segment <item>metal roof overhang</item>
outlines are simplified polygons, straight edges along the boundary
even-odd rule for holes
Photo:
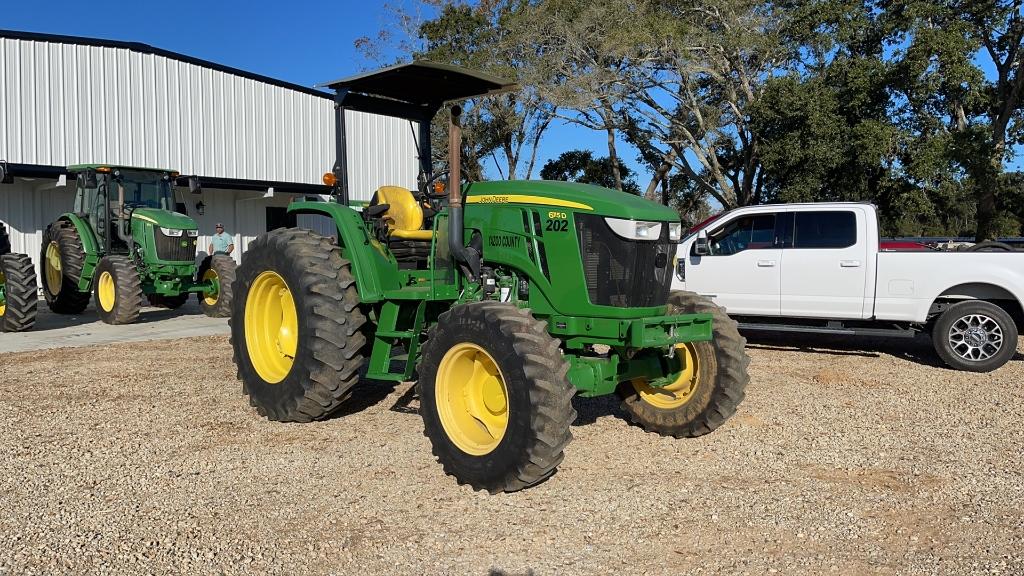
[[[424,61],[415,61],[410,63],[398,65],[321,84],[317,87],[326,87],[335,91],[337,104],[348,109],[418,121],[429,121],[440,107],[446,102],[507,92],[516,88],[516,84],[487,74],[457,66]]]

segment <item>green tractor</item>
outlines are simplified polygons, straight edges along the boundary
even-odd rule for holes
[[[733,414],[745,393],[748,359],[736,323],[710,301],[691,293],[670,292],[673,256],[682,231],[676,211],[629,194],[588,185],[539,181],[462,183],[460,166],[461,132],[458,106],[451,109],[448,169],[432,171],[429,126],[444,102],[509,90],[513,85],[476,72],[425,62],[415,62],[327,84],[336,91],[338,132],[344,135],[344,109],[387,114],[419,123],[420,189],[382,186],[367,205],[355,210],[348,198],[343,138],[334,170],[323,178],[335,187],[336,202],[298,201],[289,206],[290,213],[329,216],[337,227],[337,240],[302,229],[277,229],[254,240],[238,268],[231,319],[233,353],[243,391],[260,414],[275,421],[307,422],[326,418],[340,407],[360,378],[400,382],[416,379],[424,432],[445,471],[475,488],[495,492],[519,490],[547,479],[561,462],[576,415],[571,399],[621,393],[627,416],[647,431],[680,438],[709,434]]]
[[[0,332],[18,332],[28,330],[35,326],[38,298],[36,273],[32,262],[27,255],[12,253],[10,239],[5,225],[0,222]]]
[[[194,220],[175,211],[174,180],[178,174],[167,170],[91,164],[69,166],[67,171],[77,179],[74,211],[61,216],[44,230],[41,251],[45,298],[51,310],[61,314],[79,314],[86,308],[92,294],[100,319],[109,324],[125,324],[137,321],[145,298],[154,306],[176,309],[185,303],[191,293],[197,293],[201,309],[209,316],[224,317],[230,313],[231,287],[235,271],[235,261],[225,254],[208,257],[197,270],[196,263],[198,228]]]

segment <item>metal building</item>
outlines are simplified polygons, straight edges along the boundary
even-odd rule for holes
[[[42,230],[61,213],[71,210],[75,182],[63,177],[65,166],[87,163],[156,167],[180,171],[178,202],[200,225],[202,249],[216,222],[223,222],[236,239],[236,260],[255,236],[285,223],[285,208],[292,197],[328,193],[320,178],[334,166],[337,120],[332,94],[136,43],[0,30],[0,162],[5,162],[8,176],[0,188],[0,218],[11,230],[13,249],[38,260]],[[417,171],[415,129],[406,121],[348,110],[344,119],[351,199],[368,199],[379,186],[391,183],[414,188]],[[191,194],[186,185],[188,176],[197,176],[202,184],[202,194]],[[330,233],[327,224],[307,218],[297,224]],[[336,75],[337,71],[327,70],[324,78]]]

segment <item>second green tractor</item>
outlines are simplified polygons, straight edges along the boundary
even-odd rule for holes
[[[67,172],[77,179],[74,210],[61,216],[46,228],[41,247],[43,294],[51,310],[63,314],[81,314],[92,297],[101,320],[109,324],[128,324],[138,320],[144,299],[154,306],[176,309],[186,302],[190,294],[197,294],[203,312],[209,316],[225,317],[230,313],[231,286],[235,273],[235,262],[229,255],[209,256],[200,266],[196,265],[198,226],[193,219],[176,211],[174,180],[177,174],[168,170],[91,164],[70,166]]]

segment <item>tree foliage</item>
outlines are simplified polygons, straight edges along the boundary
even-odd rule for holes
[[[604,134],[608,155],[572,150],[549,162],[541,173],[631,190],[678,208],[686,221],[697,219],[716,205],[726,208],[754,203],[834,200],[875,202],[881,209],[884,235],[976,235],[977,239],[1020,233],[1024,205],[1021,174],[1006,170],[1024,139],[1024,18],[1021,0],[754,0],[483,0],[473,4],[452,0],[424,0],[435,12],[414,28],[420,47],[408,53],[470,66],[517,78],[525,89],[504,99],[480,101],[467,133],[467,157],[473,166],[492,156],[506,177],[531,174],[531,157],[553,118]],[[650,175],[631,175],[620,159],[622,141],[630,143]],[[409,27],[409,11],[398,23]]]
[[[540,172],[541,178],[547,180],[555,180],[586,183],[611,188],[618,187],[628,193],[639,194],[641,190],[633,178],[632,171],[628,166],[614,166],[610,157],[595,157],[590,150],[572,150],[561,153],[560,156],[545,163]]]

